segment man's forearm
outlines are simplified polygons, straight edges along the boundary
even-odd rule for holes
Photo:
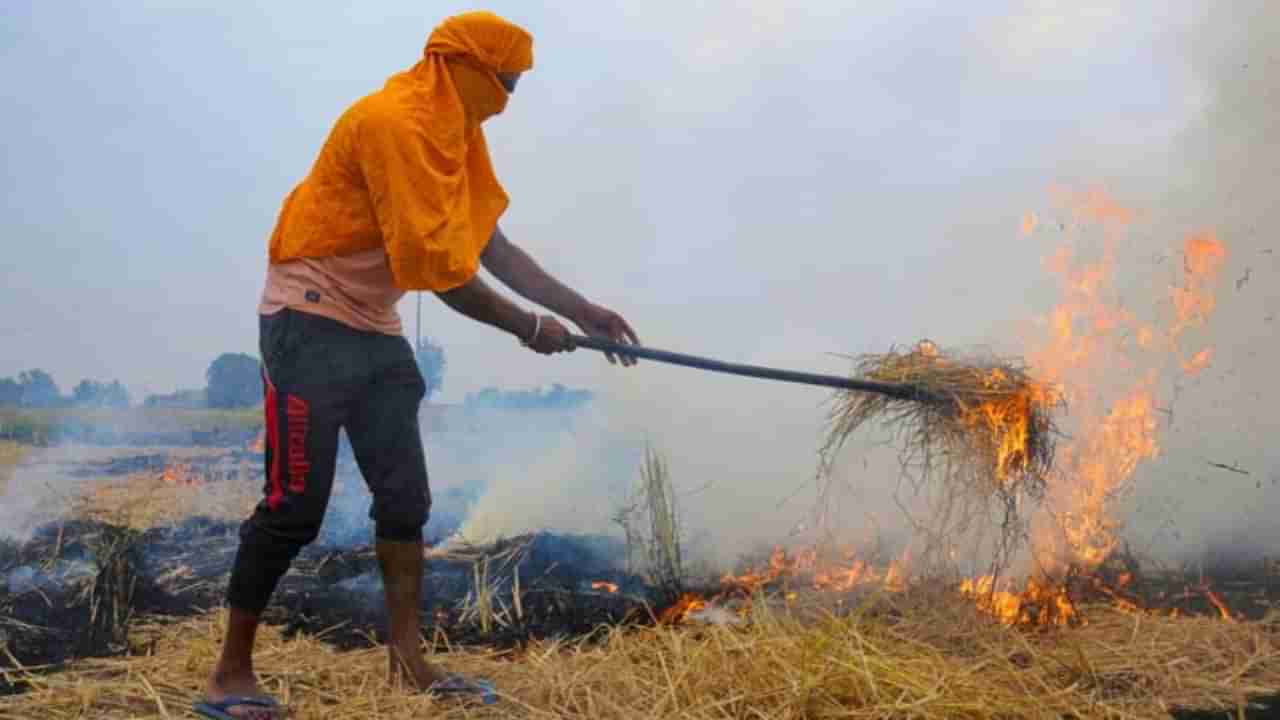
[[[528,339],[532,334],[536,325],[536,315],[522,309],[492,289],[477,275],[465,284],[455,289],[436,294],[442,301],[456,311],[468,317],[506,331],[522,339]]]
[[[565,318],[578,320],[587,302],[581,295],[561,283],[540,267],[536,261],[522,249],[508,240],[501,230],[497,228],[482,259],[485,267],[499,280],[521,296]]]

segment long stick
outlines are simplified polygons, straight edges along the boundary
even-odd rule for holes
[[[750,365],[728,363],[708,358],[614,342],[602,338],[570,335],[576,346],[608,353],[642,358],[716,372],[788,382],[873,393],[904,400],[920,402],[941,402],[942,398],[922,388],[910,385],[879,382]]]

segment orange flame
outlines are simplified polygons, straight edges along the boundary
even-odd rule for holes
[[[1226,249],[1210,231],[1187,238],[1184,244],[1184,280],[1182,285],[1173,287],[1170,291],[1175,313],[1175,321],[1170,332],[1170,340],[1177,340],[1185,330],[1203,324],[1212,313],[1216,305],[1216,298],[1210,287],[1226,257]]]
[[[1025,236],[1033,233],[1038,223],[1038,218],[1036,214],[1028,211],[1023,217],[1021,227],[1022,234]]]
[[[657,619],[660,624],[676,624],[684,620],[689,614],[705,608],[708,603],[700,596],[693,593],[683,593],[674,604],[664,610]]]
[[[1103,244],[1097,258],[1083,258],[1070,246],[1059,247],[1046,261],[1046,267],[1058,280],[1062,298],[1043,321],[1048,337],[1027,353],[1034,375],[1062,389],[1077,427],[1068,429],[1069,441],[1059,445],[1044,509],[1034,518],[1033,551],[1052,575],[1072,563],[1092,570],[1115,550],[1120,522],[1110,514],[1113,500],[1125,492],[1137,467],[1160,453],[1155,418],[1157,381],[1163,366],[1176,361],[1188,375],[1202,371],[1212,360],[1212,348],[1204,348],[1187,361],[1180,360],[1176,345],[1184,332],[1205,322],[1214,309],[1213,286],[1227,252],[1211,231],[1194,234],[1183,241],[1184,269],[1182,282],[1171,290],[1173,313],[1163,331],[1158,323],[1142,322],[1117,299],[1114,287],[1119,241],[1138,216],[1098,190],[1076,194],[1054,187],[1054,197],[1065,204],[1076,221],[1101,228]]]
[[[609,593],[618,593],[618,585],[614,583],[605,581],[598,580],[591,583],[591,588],[594,590],[600,590]]]
[[[203,485],[203,481],[195,471],[190,463],[177,462],[168,464],[161,475],[161,479],[165,484],[186,487],[197,487]]]
[[[1235,623],[1236,619],[1220,596],[1212,590],[1206,588],[1205,593],[1210,601],[1216,608],[1224,620]]]
[[[1212,348],[1205,348],[1198,352],[1191,359],[1182,362],[1182,369],[1187,375],[1194,376],[1206,369],[1211,364],[1213,352]]]
[[[961,595],[973,598],[978,609],[1007,625],[1042,625],[1065,626],[1081,623],[1082,618],[1067,593],[1065,586],[1046,583],[1033,578],[1028,580],[1025,589],[1020,592],[994,589],[994,577],[987,575],[962,581],[959,590]]]

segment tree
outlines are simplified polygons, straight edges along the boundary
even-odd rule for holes
[[[518,410],[569,410],[584,407],[592,401],[594,394],[587,390],[572,390],[556,382],[548,393],[539,388],[531,390],[503,390],[489,386],[476,393],[467,395],[464,402],[467,407]]]
[[[23,392],[23,388],[18,382],[11,378],[0,378],[0,407],[18,407],[21,403]]]
[[[20,403],[23,407],[44,408],[55,407],[62,403],[62,396],[56,383],[48,373],[39,369],[33,369],[19,373],[18,382],[22,389],[22,394]]]
[[[127,408],[130,403],[130,398],[125,388],[118,380],[108,383],[84,379],[72,391],[72,402],[79,407],[96,407]]]
[[[227,409],[239,408],[252,406],[261,400],[263,389],[259,361],[250,355],[239,353],[224,353],[216,358],[211,364],[206,373],[207,386],[206,391],[207,405],[212,408]]]
[[[131,404],[131,398],[125,387],[117,380],[113,380],[110,385],[106,387],[102,400],[105,407],[120,408],[128,408]]]
[[[147,396],[144,401],[144,406],[150,408],[203,409],[208,407],[206,399],[206,391],[203,387],[199,389],[181,389],[169,394],[152,394]]]
[[[426,399],[430,399],[434,394],[442,389],[446,362],[443,346],[433,342],[430,338],[422,338],[415,353],[415,358],[426,385]]]

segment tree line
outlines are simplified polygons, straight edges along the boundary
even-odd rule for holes
[[[203,388],[178,390],[172,393],[147,395],[141,406],[191,409],[231,409],[251,407],[262,400],[262,383],[259,362],[255,357],[241,353],[225,353],[215,358],[206,371],[206,384]],[[133,405],[131,394],[119,380],[104,381],[84,378],[65,395],[52,376],[43,369],[36,368],[21,372],[15,377],[0,378],[0,407],[41,409],[64,408],[127,408]]]
[[[117,380],[107,381],[83,379],[74,387],[69,395],[64,395],[49,373],[39,368],[21,372],[15,377],[0,378],[0,407],[53,408],[68,407],[123,408],[131,406],[129,391]]]
[[[174,393],[148,395],[142,402],[142,407],[192,409],[235,409],[252,407],[262,402],[263,386],[261,364],[258,358],[248,354],[227,352],[217,356],[206,370],[204,388],[178,389]],[[30,369],[12,377],[0,378],[0,407],[21,408],[129,408],[132,404],[130,393],[118,380],[105,381],[83,379],[65,396],[49,373],[41,369]],[[549,391],[503,390],[491,387],[467,396],[465,404],[470,407],[515,409],[558,408],[563,409],[581,407],[592,400],[590,391],[569,389],[556,383]],[[426,385],[426,396],[428,400],[443,388],[446,361],[444,347],[429,338],[422,338],[415,351],[415,358]]]

